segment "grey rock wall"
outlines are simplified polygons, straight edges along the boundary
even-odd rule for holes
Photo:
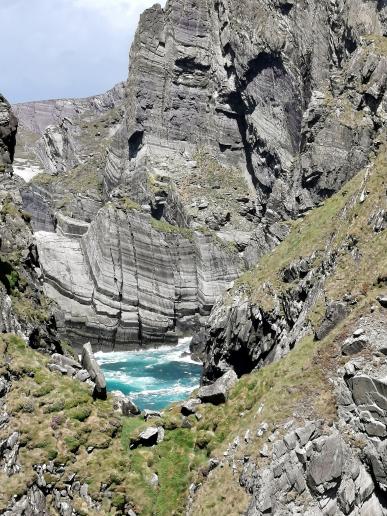
[[[12,172],[11,166],[15,152],[16,140],[16,135],[18,123],[16,118],[11,109],[10,105],[4,97],[0,94],[0,159],[1,173]]]
[[[20,129],[21,133],[26,130],[38,135],[42,135],[48,126],[54,126],[60,124],[63,118],[76,118],[84,114],[93,116],[96,113],[102,113],[114,107],[118,102],[124,98],[124,93],[125,87],[124,83],[119,83],[106,93],[99,95],[82,99],[64,99],[40,101],[21,103],[13,105],[13,109],[17,117],[20,121]]]
[[[109,349],[116,348],[129,349],[141,345],[159,344],[176,342],[177,336],[197,324],[200,316],[208,314],[217,297],[221,295],[226,285],[238,275],[240,264],[238,256],[214,243],[211,236],[192,231],[163,232],[153,227],[151,218],[141,213],[119,210],[112,205],[106,205],[100,212],[81,238],[71,238],[59,230],[57,233],[43,232],[36,233],[46,292],[48,296],[56,300],[64,313],[63,329],[76,345],[90,339],[98,348]]]
[[[167,238],[184,242],[184,257],[177,262],[197,263],[198,253],[204,266],[193,266],[185,277],[177,265],[174,273],[165,264],[159,237],[149,238],[149,223],[135,229],[136,239],[131,239],[131,222],[122,221],[123,238],[115,231],[115,215],[107,219],[112,224],[111,232],[98,211],[106,202],[140,205],[141,218],[166,221],[176,229],[204,230],[235,247],[240,257],[250,267],[286,237],[287,229],[281,222],[302,215],[339,189],[347,181],[370,160],[386,127],[386,59],[383,44],[386,32],[386,5],[361,0],[270,2],[263,0],[242,3],[229,0],[196,1],[169,0],[163,9],[157,4],[143,14],[130,52],[129,81],[125,85],[125,94],[110,95],[103,105],[123,107],[113,131],[108,130],[93,159],[91,156],[98,137],[92,133],[92,123],[85,132],[79,122],[64,118],[66,103],[37,105],[36,121],[51,119],[60,111],[60,123],[47,130],[37,146],[41,161],[59,180],[42,189],[33,185],[25,197],[33,217],[34,229],[50,229],[50,220],[63,220],[57,213],[92,224],[80,243],[66,240],[65,248],[85,258],[80,284],[87,285],[84,296],[88,300],[78,305],[77,295],[68,295],[69,274],[53,279],[58,273],[51,264],[69,261],[66,257],[46,263],[45,247],[41,249],[48,292],[65,306],[64,322],[79,336],[92,339],[101,327],[103,341],[131,342],[175,340],[175,320],[184,327],[193,313],[208,314],[217,296],[237,273],[234,262],[220,258],[223,246],[203,250],[203,244],[193,246],[175,235]],[[248,315],[249,335],[243,322],[242,329],[233,326],[240,317],[223,318],[228,330],[215,325],[212,340],[215,349],[240,331],[247,337],[241,340],[257,342],[262,332],[269,335],[257,356],[254,346],[253,358],[249,344],[246,346],[248,364],[255,365],[285,353],[297,339],[297,331],[303,327],[302,288],[294,298],[279,301],[289,311],[279,324],[277,314],[270,314],[268,326]],[[129,275],[113,273],[121,256],[142,255],[141,247],[150,245],[151,263],[146,255],[139,276],[147,294],[125,294],[137,282]],[[91,285],[105,276],[114,300],[123,293],[125,317],[121,320],[120,301],[103,302],[100,310],[98,294],[95,308],[90,308]],[[73,101],[70,116],[79,109],[85,116],[98,110],[93,103]],[[29,130],[36,130],[29,107],[21,109]],[[79,240],[79,234],[66,221],[64,233]],[[93,177],[92,189],[88,182],[77,192],[84,177]],[[211,284],[210,294],[199,285]],[[140,247],[127,250],[127,242]],[[47,240],[39,240],[39,246],[46,246]],[[108,207],[101,208],[104,215],[110,212]],[[198,288],[198,296],[187,293]],[[152,286],[147,277],[157,278]],[[232,353],[241,352],[239,343]]]

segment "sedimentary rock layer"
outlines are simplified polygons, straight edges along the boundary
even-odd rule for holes
[[[77,118],[85,114],[92,116],[98,113],[102,113],[114,107],[124,96],[124,83],[119,83],[110,90],[103,94],[81,99],[65,99],[38,101],[21,103],[13,105],[13,109],[16,115],[21,122],[20,128],[23,138],[23,131],[28,131],[38,135],[42,134],[48,126],[57,125],[65,118]]]
[[[112,131],[107,130],[97,154],[89,162],[82,154],[93,154],[92,146],[98,137],[92,124],[86,131],[85,145],[79,141],[85,134],[77,122],[61,118],[59,125],[46,133],[41,159],[53,173],[63,174],[55,188],[45,189],[64,202],[54,202],[52,218],[60,221],[56,211],[92,224],[80,243],[72,242],[69,247],[81,245],[85,258],[85,275],[93,279],[116,267],[117,258],[93,259],[91,237],[97,250],[107,237],[119,257],[128,242],[115,230],[110,231],[96,211],[108,200],[130,206],[139,206],[143,214],[173,225],[175,229],[208,230],[235,246],[247,265],[251,266],[286,237],[289,227],[282,222],[300,216],[332,195],[360,170],[368,165],[383,136],[386,117],[386,60],[385,56],[386,6],[382,3],[354,0],[295,2],[258,0],[240,3],[229,0],[193,1],[169,0],[163,10],[158,4],[143,13],[131,50],[129,72],[119,120]],[[139,302],[140,325],[130,310],[122,320],[123,334],[127,333],[131,342],[158,338],[148,327],[148,313],[161,313],[154,324],[162,340],[172,332],[170,303],[160,311],[159,301],[147,299]],[[158,298],[176,299],[169,292],[184,292],[193,288],[188,278],[188,288],[179,274],[167,272]],[[31,189],[30,199],[35,227],[49,229],[49,215],[39,216],[39,207],[44,205],[43,189]],[[215,277],[234,277],[234,267],[216,258],[210,263]],[[111,302],[111,308],[97,317],[105,317],[104,326],[115,329],[121,303]],[[136,246],[149,242],[149,229],[137,227],[132,252],[141,254]],[[151,265],[159,269],[164,266],[157,237],[152,239],[149,254],[162,260]],[[292,313],[285,320],[282,330],[290,332],[300,300],[296,299],[296,308],[283,301]],[[96,327],[93,317],[78,317],[79,327]],[[261,337],[260,323],[252,317],[253,341]],[[80,196],[74,191],[73,184],[81,185],[84,176],[88,178]],[[215,297],[198,301],[208,312]],[[122,221],[122,231],[131,232],[127,221]],[[284,346],[288,350],[295,341],[292,337]],[[274,339],[266,352],[272,357]],[[99,236],[94,232],[98,226],[105,227]],[[130,307],[139,296],[128,297]],[[266,358],[252,358],[254,366]],[[52,265],[43,261],[43,266],[48,271]],[[220,279],[218,293],[226,283]],[[174,234],[164,238],[181,240]],[[176,306],[184,306],[186,295]]]
[[[76,345],[88,339],[101,348],[132,348],[138,345],[160,344],[164,342],[175,342],[179,333],[194,324],[198,316],[208,314],[216,298],[220,296],[227,284],[237,276],[240,264],[237,256],[213,241],[211,236],[192,231],[178,231],[164,232],[153,227],[150,216],[134,212],[125,212],[108,205],[101,210],[82,238],[70,238],[62,233],[37,232],[36,236],[48,295],[57,301],[64,314],[67,334]]]

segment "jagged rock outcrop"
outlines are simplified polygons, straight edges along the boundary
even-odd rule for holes
[[[248,295],[244,291],[243,287],[232,294],[232,302],[225,302],[222,298],[216,303],[207,322],[207,331],[203,332],[202,337],[204,348],[204,381],[209,382],[220,376],[231,366],[239,376],[250,372],[284,356],[306,332],[309,322],[308,315],[321,291],[325,276],[333,266],[333,259],[328,255],[319,268],[310,270],[297,281],[293,283],[293,287],[277,295],[268,284],[267,289],[270,302],[268,306],[258,303],[252,303]],[[287,271],[283,271],[286,277]]]
[[[15,151],[17,126],[18,125],[17,120],[11,109],[10,105],[2,95],[0,95],[0,158],[1,174],[12,172],[11,165],[13,161]]]
[[[243,486],[248,495],[243,513],[250,515],[276,514],[335,515],[385,515],[386,464],[385,459],[387,394],[385,357],[387,324],[384,309],[364,302],[354,314],[347,316],[342,326],[316,348],[313,362],[316,369],[310,379],[314,385],[317,398],[321,397],[321,402],[302,392],[308,384],[308,366],[303,365],[298,372],[295,362],[288,374],[300,376],[292,388],[283,384],[278,371],[282,370],[286,375],[287,367],[269,368],[250,376],[255,388],[259,389],[258,404],[246,409],[253,411],[246,418],[246,426],[241,426],[242,434],[237,435],[214,461],[215,465],[205,470],[203,485],[197,484],[191,486],[188,514],[200,514],[198,508],[207,506],[206,498],[211,496],[211,489],[219,489],[223,496],[237,485]],[[349,358],[342,355],[349,341],[353,342],[362,338],[364,345]],[[283,395],[293,407],[288,411],[286,400],[282,407],[287,415],[280,416],[277,404]],[[218,485],[226,476],[224,472],[228,467],[233,474],[224,491]],[[244,377],[234,391],[229,404],[239,398]],[[274,390],[272,396],[263,394],[265,382],[269,384],[268,391]],[[323,375],[317,380],[316,371],[324,370]],[[332,394],[333,398],[327,398],[327,390]],[[320,408],[315,413],[316,400]]]
[[[308,323],[308,315],[316,301],[316,296],[322,295],[324,283],[336,268],[336,258],[344,252],[355,260],[362,259],[357,253],[358,238],[352,239],[350,233],[345,234],[339,247],[335,249],[333,231],[325,240],[325,258],[319,271],[311,265],[316,256],[305,256],[302,249],[298,250],[300,259],[296,264],[288,264],[284,270],[277,270],[275,274],[284,285],[285,292],[278,292],[270,280],[265,285],[263,276],[259,286],[263,298],[270,302],[251,301],[242,287],[241,291],[234,289],[230,303],[229,295],[215,306],[210,318],[207,338],[203,339],[207,343],[206,376],[210,379],[216,378],[231,364],[240,375],[282,356],[302,337]],[[382,164],[379,172],[375,170],[373,150],[379,148],[385,137],[386,117],[387,58],[384,36],[366,36],[348,61],[342,63],[342,75],[347,78],[339,93],[333,94],[330,105],[321,101],[319,104],[329,118],[338,115],[338,122],[361,136],[362,146],[353,141],[349,145],[353,154],[359,156],[369,154],[366,160],[361,159],[357,165],[365,164],[371,157],[370,163],[364,170],[364,182],[342,213],[345,220],[345,210],[352,210],[354,203],[360,206],[365,202],[367,195],[374,195],[377,208],[370,203],[368,209],[364,208],[362,216],[369,226],[383,211],[386,199],[377,197],[376,186],[372,194],[365,186],[369,175],[383,173],[386,165]],[[326,299],[325,317],[315,329],[316,339],[324,338],[348,313],[356,301],[350,293],[339,299]],[[370,91],[377,91],[377,100],[370,102]],[[379,226],[373,228],[372,239],[383,229]],[[308,152],[316,145],[315,136],[309,134],[312,139]],[[310,191],[312,197],[317,194],[314,186]],[[319,125],[322,116],[321,111],[316,120]],[[352,171],[358,167],[350,160]],[[338,180],[338,170],[331,176]],[[336,142],[343,141],[336,133]],[[335,106],[337,111],[326,113]],[[254,268],[249,274],[254,278]],[[338,228],[343,223],[337,220]],[[340,163],[338,158],[332,162]],[[346,152],[346,161],[350,158]],[[369,132],[372,125],[374,132]],[[352,103],[356,97],[357,104]],[[305,239],[311,238],[305,234]],[[363,147],[364,142],[369,142]]]
[[[57,336],[55,320],[53,316],[54,309],[48,305],[48,301],[44,298],[38,276],[39,260],[31,229],[29,225],[30,215],[24,211],[20,190],[23,186],[23,182],[20,178],[13,176],[12,164],[15,152],[17,127],[18,123],[9,103],[1,95],[0,100],[0,276],[0,326],[1,332],[13,332],[24,337],[35,348],[44,348],[52,352],[61,350],[60,343]]]
[[[93,397],[97,399],[106,399],[107,395],[107,390],[105,377],[94,356],[90,343],[83,344],[81,363],[85,370],[89,373],[91,380],[94,384],[94,388]]]
[[[241,481],[254,494],[247,514],[279,513],[284,510],[290,513],[300,511],[304,514],[367,514],[384,515],[386,511],[383,493],[386,485],[386,471],[384,461],[386,429],[385,425],[386,409],[386,393],[384,355],[387,326],[385,319],[381,313],[363,317],[359,323],[359,328],[353,333],[357,339],[360,328],[368,340],[366,355],[354,358],[339,370],[335,381],[338,406],[338,421],[333,428],[323,428],[322,422],[311,422],[286,434],[283,439],[273,442],[268,455],[269,464],[256,471],[254,463],[247,464],[242,474]],[[294,497],[289,496],[293,490],[297,493]]]
[[[274,514],[298,514],[319,515],[368,514],[381,515],[385,514],[383,503],[375,493],[375,487],[372,477],[354,450],[345,441],[341,433],[336,429],[323,428],[322,422],[313,421],[286,434],[283,439],[274,442],[268,455],[269,464],[256,471],[253,462],[246,465],[241,477],[242,484],[253,493],[252,499],[247,514],[251,515]]]

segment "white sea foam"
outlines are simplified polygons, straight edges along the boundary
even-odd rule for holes
[[[141,397],[150,396],[155,395],[153,396],[158,396],[176,394],[188,394],[200,385],[188,386],[175,385],[171,387],[166,388],[154,389],[145,390],[137,392],[133,392],[130,397],[135,399]]]
[[[143,361],[150,361],[154,362],[145,367],[151,367],[155,364],[161,364],[169,362],[183,362],[187,363],[200,364],[200,362],[194,361],[189,354],[189,346],[192,339],[191,337],[187,337],[179,339],[179,343],[174,346],[164,346],[131,351],[108,352],[100,351],[96,352],[95,355],[97,361],[100,365],[134,361],[139,358]]]
[[[150,349],[142,349],[137,351],[99,352],[94,355],[104,371],[107,382],[113,384],[115,389],[128,393],[139,405],[160,408],[163,404],[187,397],[199,384],[198,372],[195,368],[191,371],[188,365],[182,369],[173,367],[173,363],[183,363],[200,365],[200,363],[193,361],[189,353],[190,338],[179,339],[178,346],[166,346]],[[171,368],[177,376],[181,370],[181,378],[174,378],[174,374],[169,375]]]

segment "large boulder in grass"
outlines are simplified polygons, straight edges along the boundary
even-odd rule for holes
[[[199,406],[202,404],[201,400],[197,398],[192,398],[183,403],[181,407],[181,412],[184,416],[188,416],[194,414]]]
[[[214,405],[218,405],[226,402],[228,397],[229,390],[234,386],[238,379],[237,374],[232,370],[230,370],[217,380],[211,385],[205,386],[200,388],[196,396],[201,400],[202,403],[210,403]]]
[[[103,373],[94,356],[91,345],[90,343],[86,343],[83,347],[82,352],[82,357],[81,362],[82,366],[86,369],[90,376],[90,379],[94,382],[95,386],[93,394],[94,398],[102,399],[106,399],[107,397],[106,381]]]
[[[147,428],[139,434],[138,438],[132,440],[130,446],[131,449],[135,448],[139,446],[152,446],[158,444],[162,442],[164,438],[164,427],[154,427],[152,426]]]
[[[123,416],[132,416],[139,415],[141,412],[137,406],[129,397],[125,396],[122,392],[118,391],[112,392],[114,399],[114,408],[122,413]]]

